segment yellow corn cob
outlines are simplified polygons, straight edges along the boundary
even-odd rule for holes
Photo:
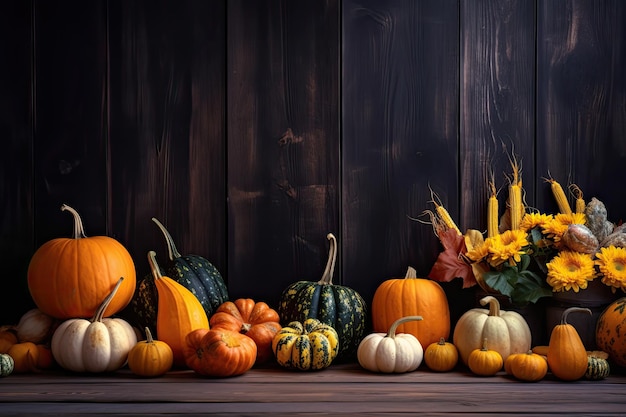
[[[586,204],[584,200],[582,190],[575,184],[571,184],[570,186],[571,190],[575,197],[575,209],[576,213],[584,213],[585,211]]]
[[[439,199],[433,191],[431,190],[432,201],[435,206],[435,210],[438,218],[448,229],[454,229],[460,235],[462,235],[459,228],[453,220],[449,213],[442,204],[438,201]]]
[[[491,194],[488,201],[487,236],[489,237],[493,237],[499,234],[498,225],[499,220],[498,215],[499,206],[498,205],[498,201],[494,184],[490,181]]]
[[[561,186],[557,181],[553,179],[548,179],[551,185],[551,189],[557,203],[560,213],[565,214],[572,214],[571,207],[563,190]]]
[[[509,200],[510,210],[511,226],[511,230],[518,230],[520,226],[522,215],[523,206],[522,203],[522,198],[521,185],[517,184],[511,184],[509,187]]]

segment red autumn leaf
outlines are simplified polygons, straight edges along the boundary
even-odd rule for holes
[[[433,280],[441,282],[448,282],[456,278],[461,278],[463,281],[463,288],[468,288],[477,284],[471,266],[459,256],[466,252],[464,237],[460,235],[454,230],[451,229],[440,233],[439,237],[440,241],[444,247],[444,251],[440,253],[431,270],[428,276]]]

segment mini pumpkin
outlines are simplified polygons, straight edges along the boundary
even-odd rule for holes
[[[131,325],[121,318],[103,318],[104,313],[123,281],[122,276],[113,290],[102,302],[91,320],[79,318],[66,320],[56,329],[52,337],[51,348],[54,359],[64,369],[77,372],[90,372],[94,373],[115,371],[121,368],[127,361],[128,352],[137,342],[137,336]]]
[[[544,357],[529,350],[527,353],[516,353],[509,356],[505,362],[505,371],[520,380],[530,382],[538,381],[544,378],[548,370],[548,365],[546,360]]]
[[[502,369],[503,365],[503,358],[499,352],[488,348],[487,339],[483,339],[483,346],[479,349],[474,349],[468,357],[468,368],[475,374],[481,376],[492,376]]]
[[[588,352],[588,361],[587,370],[584,375],[585,379],[590,380],[600,380],[605,378],[610,375],[610,365],[607,359],[609,357],[603,352]]]
[[[15,331],[12,326],[4,326],[0,331],[0,355],[8,352],[11,346],[18,342],[18,339]]]
[[[302,323],[294,321],[285,326],[277,333],[272,342],[272,348],[278,364],[286,368],[300,370],[320,370],[329,366],[337,356],[339,349],[339,337],[334,328],[315,319],[309,318]]]
[[[136,273],[133,259],[125,247],[119,241],[107,236],[86,236],[80,216],[77,211],[66,205],[62,205],[61,210],[70,212],[74,217],[74,233],[72,238],[57,238],[44,243],[33,255],[30,261],[27,274],[28,286],[32,298],[36,305],[42,312],[58,319],[91,318],[103,299],[110,293],[120,276],[125,278],[122,286],[103,314],[103,317],[108,317],[122,310],[130,301],[133,296],[136,284]]]
[[[498,300],[492,296],[486,296],[480,300],[481,305],[489,305],[489,309],[474,308],[464,313],[459,319],[454,329],[453,342],[457,348],[463,363],[468,364],[468,358],[471,352],[482,347],[484,339],[488,339],[490,349],[497,351],[504,360],[512,353],[525,353],[531,348],[531,331],[526,321],[518,312],[501,310]]]
[[[442,287],[435,281],[423,278],[418,278],[414,268],[409,267],[404,278],[392,278],[381,283],[374,293],[372,304],[372,323],[374,332],[386,332],[396,319],[406,316],[422,316],[424,320],[405,323],[397,331],[401,333],[410,333],[417,338],[425,350],[430,344],[438,342],[442,338],[447,339],[450,334],[451,323],[449,306],[446,295]]]
[[[135,374],[140,376],[151,377],[159,376],[164,374],[170,370],[173,364],[173,352],[169,345],[163,341],[155,340],[152,335],[150,330],[147,326],[145,329],[146,336],[146,340],[138,342],[130,351],[128,355],[128,365],[130,370]]]
[[[23,342],[15,344],[10,348],[8,354],[14,359],[14,372],[19,373],[25,373],[34,372],[37,370],[37,366],[39,359],[39,352],[36,345],[31,342]]]
[[[354,354],[364,336],[367,319],[367,304],[358,292],[350,287],[333,284],[333,278],[337,254],[337,244],[336,237],[330,232],[327,236],[330,244],[327,263],[321,279],[317,282],[303,281],[298,281],[289,285],[281,294],[278,311],[282,324],[297,321],[302,323],[309,318],[314,318],[332,327],[337,333],[339,337],[339,352],[338,356],[347,357]]]
[[[234,301],[228,301],[219,306],[209,321],[210,329],[221,328],[242,333],[253,339],[257,346],[257,353],[256,364],[261,364],[266,362],[273,357],[272,346],[272,340],[276,334],[282,327],[279,323],[280,318],[276,310],[271,308],[264,302],[256,302],[251,299],[240,298]]]
[[[421,316],[408,316],[397,319],[390,327],[388,333],[374,333],[370,334],[363,339],[360,344],[357,351],[357,356],[359,364],[364,368],[372,372],[391,373],[403,373],[413,371],[417,369],[423,360],[423,349],[418,339],[413,335],[409,333],[396,333],[398,326],[409,321],[419,321],[423,319]]]
[[[590,308],[570,307],[563,312],[559,323],[552,330],[548,346],[547,359],[549,367],[553,375],[561,380],[572,381],[577,380],[584,376],[588,366],[588,357],[587,352],[579,335],[575,328],[567,322],[568,315],[574,312],[585,312],[592,315]]]
[[[0,377],[5,377],[11,374],[14,370],[14,362],[13,358],[9,355],[1,352],[0,357]]]
[[[458,351],[456,347],[453,343],[447,342],[443,337],[437,342],[431,343],[426,349],[424,353],[424,362],[429,369],[439,372],[446,372],[452,370],[457,365],[459,356],[458,355]]]
[[[257,354],[257,346],[251,338],[238,332],[217,328],[219,329],[197,329],[189,333],[186,337],[186,345],[184,353],[187,366],[200,375],[219,377],[227,377],[240,375],[246,372],[254,365]]]

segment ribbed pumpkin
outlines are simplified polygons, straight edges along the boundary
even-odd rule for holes
[[[494,376],[503,366],[503,359],[499,352],[489,348],[487,339],[485,337],[482,347],[473,350],[468,357],[468,366],[473,373],[480,376]]]
[[[104,298],[110,293],[120,277],[124,277],[124,282],[104,313],[105,318],[122,310],[130,301],[133,296],[136,284],[136,272],[132,257],[124,246],[115,239],[105,236],[86,237],[81,219],[77,211],[66,205],[62,205],[61,210],[70,212],[74,217],[74,233],[72,238],[56,238],[45,243],[35,252],[30,261],[28,271],[28,287],[33,300],[38,308],[44,313],[59,319],[82,318],[91,318]]]
[[[528,382],[535,382],[544,378],[548,370],[548,365],[546,360],[544,357],[529,350],[527,353],[515,353],[510,355],[505,362],[505,371],[520,380]]]
[[[173,353],[168,344],[162,341],[153,339],[151,332],[147,326],[145,329],[146,336],[146,340],[138,342],[131,350],[128,355],[128,365],[130,370],[137,375],[147,377],[153,377],[162,375],[169,371],[173,364]]]
[[[480,300],[481,305],[489,305],[489,309],[474,308],[467,311],[459,318],[454,330],[453,341],[458,350],[463,363],[467,364],[470,353],[474,350],[482,348],[484,339],[488,339],[489,349],[497,351],[504,361],[510,354],[527,352],[531,347],[531,334],[529,326],[523,317],[518,312],[501,310],[498,300],[492,296],[486,296]]]
[[[228,301],[219,306],[217,310],[209,320],[210,328],[213,329],[219,328],[239,332],[253,339],[257,346],[257,356],[255,364],[261,364],[274,357],[273,356],[271,345],[274,337],[281,328],[279,316],[277,312],[264,302],[255,302],[254,300],[241,298],[234,301]]]
[[[286,368],[305,371],[312,370],[320,370],[329,366],[337,356],[339,349],[338,333],[330,326],[310,317],[301,323],[296,321],[289,323],[278,332],[272,342],[272,348],[278,364]]]
[[[447,342],[442,338],[437,342],[432,343],[424,350],[424,361],[427,367],[432,370],[438,372],[446,372],[454,369],[458,362],[458,351],[456,347],[453,343]]]
[[[588,354],[578,333],[572,324],[567,323],[567,316],[573,312],[586,312],[591,315],[591,310],[587,308],[575,307],[570,307],[563,312],[561,318],[560,323],[554,327],[551,333],[547,355],[547,359],[549,367],[553,375],[561,380],[570,381],[577,380],[584,376],[588,365]]]
[[[610,375],[610,365],[606,357],[597,356],[593,353],[588,354],[588,361],[587,370],[584,375],[585,379],[590,380],[600,380],[605,378]]]
[[[187,366],[200,375],[219,377],[227,377],[240,375],[246,372],[254,365],[257,354],[257,348],[255,342],[247,336],[238,332],[217,328],[219,329],[197,329],[189,333],[186,337],[185,357]]]
[[[116,371],[126,364],[128,353],[137,342],[136,334],[131,325],[121,318],[103,318],[103,313],[120,288],[124,278],[122,276],[112,291],[104,300],[90,320],[79,318],[69,319],[60,324],[53,334],[51,342],[51,348],[54,358],[59,365],[65,369],[77,372],[90,372],[95,373]]]
[[[222,276],[215,266],[202,256],[188,254],[183,256],[178,251],[172,237],[164,225],[155,218],[152,218],[164,235],[167,244],[169,256],[169,261],[163,265],[166,275],[170,277],[191,291],[200,302],[204,309],[207,317],[210,317],[221,304],[229,300],[229,296],[227,288]]]
[[[599,317],[596,328],[596,340],[597,348],[609,354],[609,357],[612,362],[621,367],[626,367],[626,332],[623,330],[626,329],[626,296],[615,301],[606,307]]]
[[[336,285],[332,283],[337,253],[337,243],[334,235],[330,233],[326,236],[330,242],[329,256],[324,273],[318,282],[304,281],[298,281],[288,286],[281,294],[278,311],[282,323],[303,322],[309,318],[314,318],[334,328],[339,336],[339,356],[348,356],[355,353],[364,335],[367,318],[367,304],[357,291],[346,286]]]
[[[449,337],[451,328],[449,307],[446,295],[441,286],[436,282],[429,279],[417,278],[415,268],[409,267],[404,279],[395,278],[384,281],[376,290],[372,302],[372,322],[374,332],[386,332],[394,321],[405,316],[417,315],[423,317],[423,321],[409,322],[401,325],[397,332],[412,334],[417,338],[425,349],[431,344],[437,342],[442,338],[446,339]]]
[[[208,317],[203,307],[191,291],[171,278],[162,274],[156,259],[155,251],[149,251],[148,256],[149,265],[154,278],[158,294],[157,335],[158,339],[168,344],[172,350],[175,366],[185,366],[185,360],[186,336],[195,329],[209,329]]]

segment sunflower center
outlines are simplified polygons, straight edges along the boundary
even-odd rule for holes
[[[623,262],[615,260],[614,265],[615,270],[620,271],[620,272],[625,270],[626,268],[626,267]]]

